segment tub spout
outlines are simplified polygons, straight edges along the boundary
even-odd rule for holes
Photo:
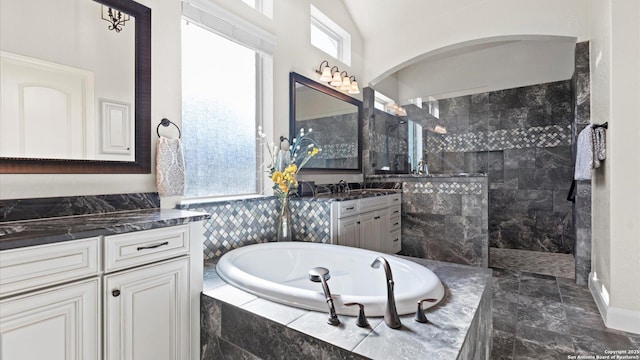
[[[321,267],[316,267],[309,270],[309,279],[313,282],[321,282],[326,300],[329,308],[329,313],[328,324],[336,326],[340,324],[340,320],[338,318],[336,314],[335,308],[327,282],[330,278],[329,270],[325,268]]]
[[[372,268],[379,268],[382,263],[385,272],[387,284],[387,302],[386,309],[384,317],[384,321],[389,328],[396,329],[400,328],[402,326],[396,307],[394,295],[394,283],[390,265],[387,260],[383,257],[380,256],[375,259],[371,265]]]

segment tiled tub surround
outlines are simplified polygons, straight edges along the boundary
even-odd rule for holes
[[[387,327],[381,318],[369,318],[370,328],[360,328],[356,326],[354,317],[338,316],[343,324],[336,327],[326,324],[327,314],[304,310],[267,301],[228,285],[218,278],[213,264],[206,265],[204,292],[201,300],[202,322],[202,360],[224,358],[243,359],[394,359],[474,359],[489,358],[492,323],[492,305],[491,270],[414,258],[407,258],[427,267],[436,273],[446,288],[446,294],[442,302],[425,312],[429,322],[424,324],[413,321],[413,315],[400,316],[403,326],[400,330],[393,330]]]
[[[396,175],[368,176],[367,181],[394,182],[402,184],[402,255],[469,265],[488,267],[488,191],[487,178],[484,174],[459,176],[445,175],[416,176],[412,175]]]
[[[102,235],[110,235],[177,225],[198,221],[208,218],[209,214],[172,209],[160,209],[158,193],[130,194],[49,198],[0,201],[5,219],[20,219],[22,220],[0,221],[0,250],[4,250],[59,242]]]

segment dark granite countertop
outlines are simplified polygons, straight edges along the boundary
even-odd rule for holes
[[[462,178],[473,177],[487,177],[489,174],[481,173],[459,173],[457,174],[385,174],[367,175],[367,179],[377,179],[400,178],[457,178],[464,177]]]
[[[329,201],[343,201],[374,197],[394,194],[401,193],[401,189],[388,189],[368,188],[366,189],[360,189],[343,192],[333,193],[320,193],[313,196],[306,197],[292,198],[298,200],[306,200]]]
[[[109,235],[179,225],[211,218],[209,214],[205,213],[173,209],[149,208],[147,209],[69,216],[56,217],[40,219],[0,222],[0,250],[5,250],[66,241],[102,235]]]

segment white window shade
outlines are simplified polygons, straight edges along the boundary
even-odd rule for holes
[[[222,36],[239,43],[260,53],[271,56],[276,44],[276,37],[272,34],[233,14],[219,6],[210,2],[198,1],[192,1],[188,2],[182,2],[182,12],[185,17],[201,26]]]

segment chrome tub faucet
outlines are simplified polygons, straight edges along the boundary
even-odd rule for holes
[[[396,329],[401,328],[402,325],[396,308],[394,293],[394,283],[390,265],[384,257],[380,256],[375,259],[371,265],[372,268],[379,268],[381,264],[384,269],[386,277],[387,293],[387,302],[386,309],[384,317],[384,321],[389,328]]]
[[[309,270],[309,279],[313,282],[321,282],[326,300],[329,308],[329,317],[327,321],[328,324],[335,326],[340,324],[340,320],[337,317],[334,304],[327,282],[330,278],[329,270],[325,268],[321,267],[316,267]]]

